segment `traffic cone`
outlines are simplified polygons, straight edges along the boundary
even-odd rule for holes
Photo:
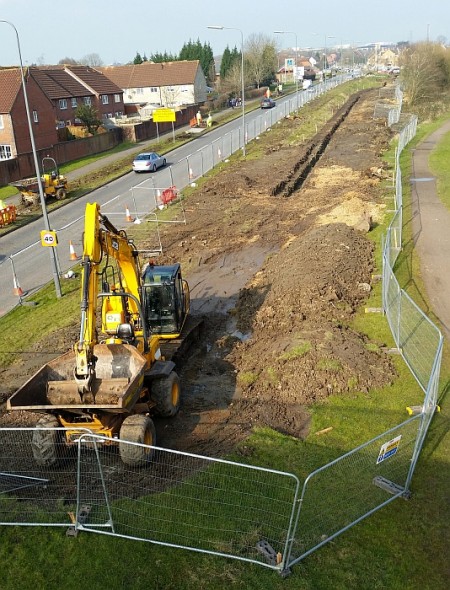
[[[132,218],[129,210],[127,206],[126,208],[126,221],[129,222],[133,222],[133,218]]]
[[[78,257],[75,251],[74,247],[72,243],[72,241],[69,241],[70,256],[70,260],[74,260],[72,261],[78,260]]]
[[[161,198],[161,191],[158,189],[157,188],[156,195],[156,204],[158,208],[160,210],[164,208],[164,205]]]
[[[19,284],[16,276],[14,274],[13,277],[13,286],[14,284],[13,292],[15,296],[21,297],[25,294],[24,293]]]

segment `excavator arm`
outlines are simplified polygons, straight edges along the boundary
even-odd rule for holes
[[[141,348],[145,348],[145,334],[139,320],[140,314],[139,304],[141,295],[138,253],[124,232],[115,228],[108,218],[100,213],[100,206],[96,203],[88,203],[86,207],[83,245],[81,291],[81,318],[79,338],[74,347],[76,363],[74,375],[80,394],[89,393],[95,374],[95,366],[96,360],[94,348],[98,341],[97,316],[100,276],[105,262],[111,258],[115,260],[117,268],[118,284],[108,286],[111,293],[100,293],[104,297],[103,306],[104,310],[102,328],[111,337],[120,336],[119,326],[130,322],[132,330],[138,325],[143,344]],[[123,291],[124,297],[119,296]]]

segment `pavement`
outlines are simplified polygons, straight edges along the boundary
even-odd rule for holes
[[[157,143],[156,139],[152,141],[151,139],[134,144],[130,148],[105,156],[98,154],[99,159],[69,172],[65,174],[69,184],[84,176],[98,171],[119,160],[129,157],[130,161],[130,171],[133,158],[136,154],[147,150],[151,150],[153,145]],[[18,206],[21,202],[20,192],[5,199],[4,200],[7,205],[14,205]],[[177,128],[177,133],[188,132],[191,128],[188,126]],[[164,137],[164,135],[173,136],[170,130],[167,134],[160,134],[160,137]]]
[[[430,307],[426,307],[425,300],[419,303],[421,308],[433,322],[440,326],[448,345],[450,338],[450,212],[438,198],[436,180],[429,168],[429,155],[446,133],[450,133],[450,121],[447,121],[444,125],[417,145],[412,154],[412,217],[413,239],[420,261],[420,269]]]

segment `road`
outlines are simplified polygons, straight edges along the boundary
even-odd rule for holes
[[[51,229],[57,232],[59,244],[55,247],[60,275],[66,273],[75,263],[71,258],[70,245],[79,256],[82,249],[82,237],[85,206],[87,202],[99,202],[103,211],[120,230],[129,226],[126,215],[127,208],[133,218],[142,219],[156,208],[156,196],[166,188],[174,186],[181,190],[241,148],[243,143],[242,120],[238,118],[226,124],[215,128],[167,154],[167,167],[149,175],[138,175],[132,172],[48,214]],[[40,218],[34,222],[0,238],[0,317],[25,300],[20,295],[34,292],[53,279],[53,268],[50,249],[42,247],[40,240],[40,232],[45,229],[44,220]],[[296,109],[297,104],[295,94],[278,98],[276,107],[268,110],[259,109],[245,114],[246,143],[256,138],[285,116]],[[326,83],[315,86],[314,92],[299,92],[299,102],[300,106],[332,87],[343,81],[336,78]],[[124,154],[118,154],[119,159]]]

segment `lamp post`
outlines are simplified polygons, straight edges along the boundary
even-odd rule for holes
[[[246,149],[245,144],[246,144],[245,121],[245,97],[244,93],[245,89],[244,80],[244,38],[242,30],[238,28],[232,27],[227,27],[219,25],[211,25],[206,28],[216,30],[235,30],[241,33],[241,79],[242,109],[242,115],[243,137],[243,144],[242,151],[244,158],[246,155]]]
[[[297,61],[298,49],[297,35],[296,33],[291,31],[286,31],[278,30],[273,32],[276,34],[291,34],[295,36],[295,66],[294,70],[295,74],[296,92],[296,104],[297,112],[299,108],[298,87],[298,72],[297,65],[298,59]]]
[[[34,138],[28,99],[24,74],[20,43],[18,32],[14,24],[6,20],[1,19],[0,23],[5,23],[12,27],[16,36],[19,57],[20,71],[27,119],[35,169],[37,178],[38,187],[44,222],[45,229],[50,232],[50,229],[41,177]],[[57,296],[59,299],[62,295],[59,277],[59,272],[55,249],[52,245],[50,248],[50,254],[52,262],[54,282]]]

